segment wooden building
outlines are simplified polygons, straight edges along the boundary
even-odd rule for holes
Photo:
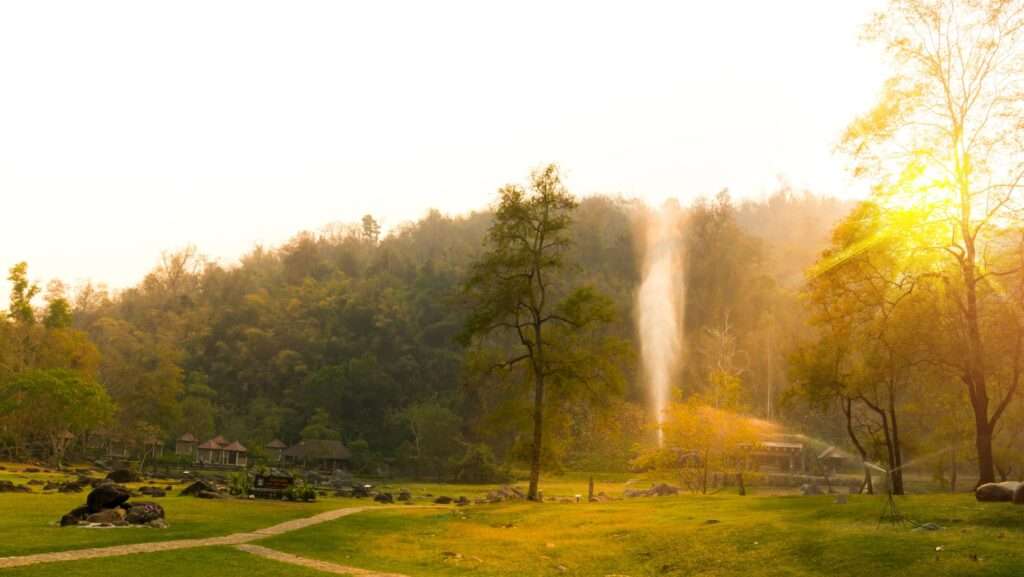
[[[192,433],[185,433],[178,438],[175,443],[175,454],[182,456],[194,456],[195,454],[198,441]]]
[[[283,451],[283,457],[285,462],[293,465],[330,471],[345,468],[351,458],[351,454],[341,441],[329,440],[304,440]]]
[[[265,445],[264,448],[266,452],[267,459],[271,462],[277,463],[282,460],[284,451],[288,446],[278,439],[275,439]]]
[[[196,463],[202,465],[236,467],[245,467],[248,462],[248,450],[238,441],[229,443],[220,435],[199,445],[196,450]]]
[[[846,461],[846,457],[844,453],[835,446],[830,446],[820,453],[817,457],[818,464],[823,470],[829,474],[834,474],[840,471]]]
[[[753,470],[787,472],[806,472],[806,460],[804,456],[804,445],[799,443],[772,441],[761,441],[752,446],[747,454],[747,468]]]

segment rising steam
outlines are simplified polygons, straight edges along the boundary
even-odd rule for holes
[[[678,205],[666,203],[660,211],[648,211],[642,230],[644,251],[643,258],[643,280],[637,295],[637,321],[643,370],[657,426],[658,445],[663,445],[663,424],[672,382],[677,372],[681,359],[683,278],[681,240],[679,231],[680,213]]]

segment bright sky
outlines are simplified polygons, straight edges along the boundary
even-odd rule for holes
[[[857,193],[833,147],[846,124],[873,102],[885,74],[877,51],[858,42],[859,29],[880,1],[815,0],[666,2],[312,2],[188,2],[0,2],[0,267],[27,259],[32,277],[43,282],[58,277],[73,284],[91,278],[118,288],[135,283],[157,262],[160,252],[190,244],[226,264],[259,243],[277,245],[297,232],[372,213],[387,227],[420,217],[430,206],[457,213],[486,206],[502,183],[523,180],[531,168],[551,160],[563,166],[570,189],[579,194],[620,193],[658,203],[672,195],[684,200],[728,187],[739,197],[763,195],[776,187],[779,176],[821,193],[849,196]]]

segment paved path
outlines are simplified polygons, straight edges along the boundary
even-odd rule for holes
[[[277,535],[333,520],[369,509],[380,509],[384,507],[350,507],[325,512],[311,517],[288,521],[267,528],[245,533],[237,533],[225,536],[200,539],[188,539],[154,542],[46,553],[13,557],[0,557],[0,569],[45,563],[110,557],[211,546],[240,545],[271,536]],[[355,573],[349,570],[348,573],[356,575],[387,575],[371,572]],[[259,546],[259,550],[272,551]],[[287,555],[282,552],[277,555]]]
[[[401,574],[379,572],[312,559],[302,557],[251,544],[240,544],[235,548],[265,558],[280,562],[291,564],[329,573],[362,577],[408,577]]]

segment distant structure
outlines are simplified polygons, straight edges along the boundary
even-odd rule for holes
[[[329,440],[311,440],[302,441],[283,451],[282,455],[285,463],[310,468],[332,471],[336,469],[344,469],[351,457],[351,452],[341,441]]]
[[[237,441],[229,443],[219,435],[197,446],[196,454],[196,462],[203,465],[244,468],[248,462],[248,450],[242,444]]]
[[[784,472],[803,472],[807,470],[803,443],[772,441],[765,440],[758,443],[751,447],[748,454],[749,464],[748,469]]]
[[[268,461],[276,463],[282,461],[284,450],[288,447],[283,442],[276,438],[264,446]]]
[[[147,458],[151,458],[153,459],[161,457],[163,454],[163,441],[154,436],[150,436],[143,441],[142,448],[143,455]]]
[[[846,457],[841,450],[834,446],[829,446],[817,456],[817,460],[822,469],[829,474],[835,474],[842,468],[846,461]]]
[[[175,445],[175,454],[181,456],[194,456],[198,442],[198,439],[191,433],[186,432],[177,439]]]

